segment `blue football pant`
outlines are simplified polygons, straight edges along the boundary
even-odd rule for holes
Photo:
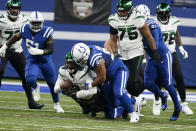
[[[25,72],[27,84],[30,87],[35,88],[37,87],[37,83],[36,82],[40,69],[50,89],[50,92],[52,96],[53,102],[55,103],[59,102],[59,99],[58,94],[54,93],[54,88],[56,80],[56,74],[54,65],[52,61],[53,60],[51,60],[44,63],[36,63],[30,62],[28,61],[25,68]]]
[[[133,104],[135,103],[135,99],[129,97],[129,95],[126,89],[127,81],[129,74],[129,73],[128,69],[121,69],[116,72],[117,73],[113,76],[114,77],[108,80],[108,78],[104,84],[104,96],[106,100],[107,104],[107,108],[108,110],[116,108],[122,106],[126,111],[127,109],[128,113],[132,113],[134,111],[132,105]]]
[[[169,93],[174,103],[175,108],[179,108],[180,106],[177,96],[177,92],[172,83],[172,56],[170,52],[169,52],[164,56],[166,57],[162,57],[162,61],[159,63],[155,62],[157,61],[151,60],[147,61],[145,70],[144,75],[144,87],[149,90],[158,95],[162,98],[163,98],[163,94],[162,92],[157,85],[156,83],[155,85],[155,80],[159,74],[161,81],[165,88]]]

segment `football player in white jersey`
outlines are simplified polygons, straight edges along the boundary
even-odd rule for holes
[[[175,16],[171,16],[171,9],[169,5],[165,3],[162,3],[158,5],[156,9],[157,19],[161,28],[162,34],[164,37],[164,41],[169,50],[171,51],[173,56],[172,73],[174,78],[176,82],[176,87],[181,99],[182,111],[183,112],[187,115],[193,115],[193,111],[188,107],[186,100],[186,93],[185,89],[184,78],[182,73],[180,64],[176,51],[176,46],[177,46],[184,59],[188,58],[188,54],[186,50],[184,49],[182,44],[180,35],[178,29],[179,23],[180,25],[180,20],[176,17]],[[160,115],[160,103],[161,103],[158,96],[155,96],[155,100],[153,104],[153,114],[156,115]]]
[[[108,22],[110,26],[110,39],[105,42],[105,48],[114,53],[118,54],[119,58],[123,60],[124,64],[128,67],[130,74],[127,85],[127,89],[130,94],[134,96],[137,96],[142,93],[144,89],[143,84],[144,86],[144,79],[143,74],[142,61],[144,53],[143,46],[143,41],[142,43],[143,36],[151,43],[153,51],[153,58],[159,61],[160,57],[157,52],[155,44],[151,34],[147,25],[145,22],[144,16],[139,12],[138,12],[133,9],[133,5],[131,0],[120,0],[117,5],[117,13],[116,13],[112,15],[108,18]]]
[[[9,61],[19,75],[22,81],[22,84],[25,91],[26,95],[28,99],[28,105],[30,109],[40,109],[44,106],[43,104],[39,104],[35,102],[32,96],[31,88],[27,87],[25,76],[25,58],[21,44],[22,40],[18,41],[8,49],[7,50],[5,54],[5,56],[0,58],[1,62],[0,69],[0,87],[1,85],[1,80],[3,76],[5,68],[8,62]],[[12,36],[17,33],[20,32],[20,28],[23,24],[27,22],[28,20],[27,16],[20,14],[21,6],[21,4],[19,0],[8,0],[6,5],[7,11],[7,13],[5,14],[0,14],[0,46],[3,46],[11,37]]]
[[[104,111],[105,102],[102,90],[103,86],[102,88],[94,87],[87,89],[86,88],[85,84],[93,82],[93,78],[97,77],[96,76],[96,74],[91,70],[89,70],[87,66],[83,68],[80,69],[78,65],[73,61],[72,56],[70,52],[69,51],[66,55],[65,61],[65,65],[60,67],[59,70],[59,74],[54,89],[55,93],[59,93],[61,92],[66,95],[71,97],[81,106],[83,114],[88,114],[90,111],[92,116],[95,116],[97,111]]]

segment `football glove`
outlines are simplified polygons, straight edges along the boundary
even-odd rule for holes
[[[185,50],[184,50],[183,46],[179,46],[179,48],[178,46],[179,50],[183,57],[183,59],[187,59],[188,57],[188,52]]]
[[[5,57],[6,49],[7,49],[7,45],[5,43],[0,49],[0,57]]]
[[[45,52],[41,49],[38,49],[33,47],[29,47],[28,50],[28,52],[32,55],[43,55],[44,53]]]
[[[157,49],[153,50],[152,51],[152,59],[153,59],[158,62],[161,62],[161,58],[157,50]]]

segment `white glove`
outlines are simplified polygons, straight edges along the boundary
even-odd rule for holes
[[[28,50],[28,52],[32,55],[43,55],[44,53],[45,52],[41,49],[38,49],[33,47],[29,47]]]
[[[180,46],[178,47],[180,52],[183,56],[183,60],[184,59],[188,58],[188,52],[185,50],[184,50],[183,46]]]
[[[77,98],[83,98],[87,96],[88,95],[87,90],[81,90],[77,92],[76,95]]]
[[[6,49],[7,49],[7,45],[5,43],[0,49],[0,57],[5,57]]]

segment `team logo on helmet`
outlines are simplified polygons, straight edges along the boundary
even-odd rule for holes
[[[73,12],[76,17],[80,19],[84,19],[92,14],[93,6],[93,1],[91,0],[73,0]]]

